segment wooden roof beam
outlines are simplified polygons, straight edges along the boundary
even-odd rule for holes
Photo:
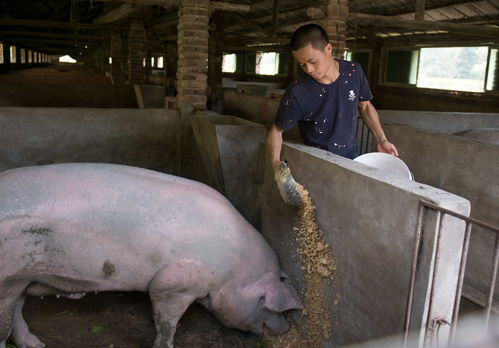
[[[249,12],[250,10],[250,5],[238,4],[228,2],[218,1],[210,1],[210,9],[217,10],[225,11],[240,12]]]
[[[107,40],[111,37],[107,36],[102,36],[79,34],[71,34],[55,33],[33,32],[26,31],[4,30],[0,30],[0,38],[6,37],[10,37],[12,36],[16,38],[26,37],[39,38],[53,38],[70,39],[81,38],[89,40],[93,40],[100,41]]]
[[[306,16],[311,19],[319,19],[324,17],[325,13],[322,9],[315,7],[305,7],[301,8],[288,11],[278,12],[277,16],[283,19],[291,16],[292,17],[301,15]],[[247,21],[249,20],[242,21],[242,23],[231,26],[227,26],[224,30],[224,32],[229,33],[237,32],[237,31],[252,27],[253,23],[259,23],[259,25],[263,25],[267,22],[273,21],[274,16],[273,14],[260,17],[253,18],[251,22]],[[284,21],[280,21],[281,23]]]
[[[134,5],[126,4],[122,4],[122,5],[95,19],[93,23],[99,24],[103,24],[116,22],[127,18],[137,12],[144,8],[143,7]]]
[[[43,44],[53,46],[66,46],[70,47],[81,46],[89,46],[87,47],[96,46],[100,46],[102,43],[95,44],[97,43],[87,40],[66,40],[44,39],[19,39],[17,38],[9,42],[15,45],[21,47],[32,44],[41,45]]]
[[[70,29],[77,29],[100,30],[109,29],[109,26],[101,24],[95,24],[79,23],[67,22],[53,21],[33,20],[15,19],[7,18],[0,18],[0,26],[23,27],[38,27],[47,28]]]
[[[174,7],[178,7],[180,4],[180,0],[78,0],[81,1],[108,2],[119,2],[133,5],[156,6],[160,6],[168,8]],[[241,12],[250,12],[250,5],[239,4],[235,3],[220,1],[210,1],[210,8],[214,10],[230,11]]]
[[[350,25],[362,25],[376,27],[395,27],[413,30],[439,30],[467,35],[486,37],[495,38],[499,38],[499,28],[466,24],[446,22],[423,21],[407,20],[386,16],[356,13],[350,13],[347,19],[347,23]]]

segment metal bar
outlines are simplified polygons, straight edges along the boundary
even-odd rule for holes
[[[442,212],[439,210],[437,210],[436,222],[437,230],[435,236],[436,240],[435,249],[434,247],[435,253],[433,262],[432,273],[433,271],[431,286],[427,318],[426,323],[426,328],[425,337],[424,341],[426,346],[427,339],[429,339],[428,332],[432,330],[431,313],[432,313],[433,301],[434,286],[436,277],[436,267],[439,257],[439,248],[441,236],[442,222],[443,221]]]
[[[404,328],[404,347],[406,347],[408,342],[409,331],[410,325],[410,320],[412,312],[412,306],[413,300],[416,274],[418,258],[422,229],[423,216],[425,208],[423,204],[420,204],[419,208],[418,217],[416,228],[416,235],[413,256],[413,260],[411,270],[411,277],[410,281],[408,298],[407,302],[406,317]]]
[[[492,274],[491,281],[489,287],[488,297],[486,307],[486,312],[485,329],[488,328],[492,306],[494,293],[496,280],[498,271],[499,261],[499,235],[495,235],[495,242],[494,261]]]
[[[457,324],[459,316],[459,310],[466,266],[467,257],[472,229],[474,225],[479,226],[495,233],[495,245],[493,262],[494,262],[490,281],[485,313],[485,329],[488,328],[492,307],[494,295],[495,285],[499,268],[499,228],[473,218],[462,215],[436,205],[425,200],[421,200],[421,204],[425,207],[435,210],[439,213],[447,214],[460,219],[466,222],[466,227],[463,248],[461,258],[459,275],[450,334],[450,338],[449,345],[453,346],[455,339],[455,333],[457,328]],[[432,303],[432,298],[430,297],[427,326],[427,331],[430,331],[432,328],[428,326],[430,323],[430,318]],[[431,293],[433,292],[433,287],[435,274],[434,272]],[[438,236],[437,245],[437,252],[440,236]],[[439,222],[440,227],[438,232],[440,235],[441,220]],[[438,253],[435,259],[435,262],[438,258]],[[425,344],[428,344],[426,337]],[[403,343],[405,347],[406,342]]]
[[[367,131],[366,148],[366,152],[367,152],[371,149],[372,139],[372,133],[369,129],[368,127]],[[375,150],[377,150],[376,148]]]
[[[433,209],[438,210],[444,213],[461,219],[467,222],[471,222],[475,225],[488,229],[496,233],[497,234],[499,234],[499,227],[494,226],[476,219],[459,214],[444,208],[438,206],[432,203],[425,200],[421,199],[422,204],[423,204],[428,207]]]
[[[487,64],[485,66],[484,80],[483,87],[483,91],[486,91],[487,89],[488,79],[489,73],[490,57],[492,48],[490,47],[488,47],[487,56],[486,60]]]
[[[459,315],[460,305],[462,292],[462,288],[464,280],[465,270],[470,238],[472,226],[472,222],[466,222],[466,228],[465,232],[463,249],[461,257],[459,277],[458,280],[458,284],[454,306],[454,310],[451,328],[450,339],[450,346],[454,345],[455,336],[455,332],[457,327],[457,323]]]
[[[361,150],[363,154],[364,152],[364,120],[360,119],[361,125],[360,123],[361,128],[360,135],[360,152]]]

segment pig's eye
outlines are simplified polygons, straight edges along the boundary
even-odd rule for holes
[[[288,277],[286,276],[281,275],[279,279],[282,283],[283,282],[287,284],[290,284],[290,281]]]
[[[259,299],[258,304],[258,306],[263,306],[263,305],[265,301],[265,296],[261,296]]]

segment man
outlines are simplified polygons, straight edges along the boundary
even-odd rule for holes
[[[396,147],[386,139],[376,111],[370,101],[373,97],[366,78],[359,64],[343,60],[335,60],[332,55],[332,46],[323,28],[314,24],[309,24],[298,28],[292,36],[290,45],[294,58],[306,74],[303,78],[290,84],[285,92],[275,121],[267,135],[267,147],[273,167],[277,169],[280,163],[280,154],[282,146],[282,133],[289,130],[298,122],[301,134],[304,139],[305,144],[327,150],[333,153],[349,158],[357,157],[357,117],[359,113],[366,124],[373,134],[377,145],[377,151],[399,156]]]

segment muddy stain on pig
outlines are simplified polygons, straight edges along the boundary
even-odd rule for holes
[[[47,236],[51,234],[52,232],[52,230],[48,228],[44,227],[40,227],[42,228],[33,228],[23,229],[22,232],[24,234],[30,234],[36,236]]]
[[[148,255],[148,259],[154,267],[155,266],[159,266],[161,263],[162,259],[162,255],[161,255],[158,253],[153,253]]]
[[[102,270],[103,273],[105,277],[109,277],[116,272],[116,268],[115,265],[108,260],[106,260],[103,265]]]

